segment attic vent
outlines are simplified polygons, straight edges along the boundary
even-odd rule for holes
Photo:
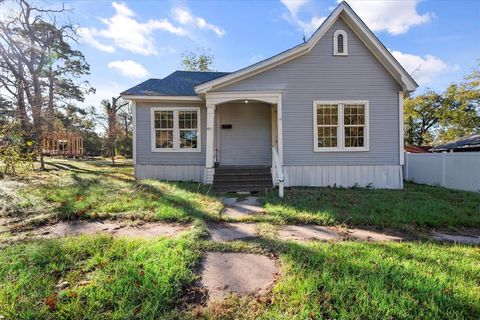
[[[333,54],[336,55],[344,56],[348,55],[348,50],[347,33],[343,30],[338,30],[334,32],[333,43]]]

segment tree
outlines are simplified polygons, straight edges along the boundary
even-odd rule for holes
[[[76,33],[75,28],[67,23],[59,24],[59,15],[66,13],[65,8],[55,9],[44,9],[33,5],[26,0],[11,0],[13,5],[9,16],[0,18],[0,82],[15,100],[15,104],[18,108],[18,114],[21,120],[22,132],[28,132],[33,137],[40,160],[40,168],[44,169],[41,141],[44,128],[45,105],[47,108],[47,115],[51,124],[54,111],[54,97],[83,100],[83,93],[91,89],[83,89],[81,84],[71,80],[88,73],[88,67],[80,51],[72,50],[67,41],[75,41]],[[31,114],[31,122],[29,118]]]
[[[107,100],[103,100],[101,103],[103,108],[103,114],[98,115],[98,119],[100,120],[100,124],[104,127],[106,135],[106,142],[107,156],[111,157],[112,165],[115,165],[115,158],[117,145],[119,137],[122,132],[122,127],[119,120],[119,113],[124,107],[128,105],[128,102],[126,102],[120,97],[112,97],[112,101]]]
[[[196,52],[191,52],[186,51],[182,54],[181,69],[187,71],[200,71],[205,72],[210,71],[214,71],[213,65],[214,57],[210,52],[201,51],[197,49]]]
[[[426,144],[433,142],[432,130],[438,127],[438,125],[444,114],[445,110],[443,102],[443,97],[433,91],[429,91],[426,93],[413,98],[407,98],[404,103],[405,135],[405,139],[408,144],[423,146]]]

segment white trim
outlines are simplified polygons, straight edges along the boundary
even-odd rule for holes
[[[215,104],[211,104],[207,102],[207,111],[206,134],[206,168],[209,169],[214,168],[214,164],[215,146],[214,142],[215,132],[215,120],[216,106]]]
[[[255,100],[263,102],[272,104],[276,104],[281,97],[282,92],[276,91],[239,91],[235,92],[218,92],[206,93],[205,96],[207,104],[213,104],[217,105],[219,104],[237,100]]]
[[[138,100],[160,101],[173,102],[173,101],[180,102],[191,102],[189,101],[194,102],[202,101],[201,97],[195,96],[158,96],[138,95],[121,95],[121,97],[125,100],[131,100],[129,101]]]
[[[348,56],[348,36],[345,30],[337,30],[334,32],[333,39],[333,55],[338,56]],[[342,35],[343,37],[343,51],[342,53],[338,52],[338,35]]]
[[[150,120],[151,126],[151,152],[201,152],[201,114],[200,107],[192,107],[174,106],[169,107],[151,107],[151,116]],[[173,124],[173,148],[157,148],[155,142],[155,126],[154,122],[155,118],[155,111],[173,111],[174,115]],[[180,148],[180,130],[178,126],[178,111],[197,111],[197,129],[196,129],[198,133],[197,138],[197,148]]]
[[[340,16],[360,38],[381,63],[399,83],[402,87],[404,91],[413,91],[419,86],[406,70],[400,64],[344,0],[339,4],[310,38],[308,41],[275,56],[222,77],[198,85],[194,88],[197,94],[205,93],[212,89],[216,89],[239,81],[272,68],[309,52],[315,45],[332,26]]]
[[[136,121],[136,101],[131,101],[132,111],[132,154],[133,162],[134,166],[136,164],[137,154],[137,136],[136,132],[137,128]]]
[[[403,102],[404,95],[402,91],[400,91],[399,94],[399,161],[400,165],[404,165],[404,160],[405,162],[404,155],[404,104],[404,100]]]
[[[312,109],[313,113],[313,132],[314,152],[364,152],[369,151],[369,100],[336,100],[332,101],[326,100],[314,100]],[[344,104],[362,104],[365,106],[364,147],[345,147],[344,132]],[[338,118],[337,133],[337,147],[319,148],[318,145],[318,136],[317,113],[317,104],[332,105],[337,105]]]

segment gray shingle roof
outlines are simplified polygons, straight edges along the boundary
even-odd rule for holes
[[[479,148],[480,146],[480,134],[469,136],[468,137],[460,139],[456,141],[448,143],[443,145],[436,146],[430,150],[434,151],[438,151],[455,150],[465,149],[463,150],[474,148]]]
[[[181,71],[176,71],[162,79],[149,79],[121,93],[121,95],[136,95],[159,96],[196,96],[194,87],[199,84],[210,81],[229,74],[228,72],[203,72]]]

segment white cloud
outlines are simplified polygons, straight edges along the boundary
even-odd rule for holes
[[[312,16],[309,20],[305,21],[299,18],[298,15],[300,9],[309,3],[309,0],[280,0],[282,4],[286,6],[289,12],[289,15],[282,15],[286,20],[295,25],[302,31],[309,35],[316,31],[316,30],[327,17],[316,16]]]
[[[139,79],[147,77],[150,73],[140,64],[132,60],[119,60],[108,63],[108,68],[116,70],[125,76],[134,79]]]
[[[302,29],[306,34],[311,34],[316,31],[326,18],[327,17],[323,17],[313,16],[310,20],[305,22],[300,20],[297,20],[297,22]]]
[[[172,15],[173,19],[183,25],[187,25],[194,26],[200,29],[213,31],[217,36],[221,37],[225,35],[225,31],[221,28],[213,24],[209,23],[203,18],[196,16],[194,16],[191,12],[186,9],[177,7],[172,9]]]
[[[283,3],[282,4],[286,6],[290,13],[293,17],[296,17],[300,8],[309,2],[309,0],[279,0]]]
[[[420,86],[426,85],[442,74],[457,71],[459,67],[458,65],[454,65],[450,66],[446,63],[440,59],[434,56],[428,54],[423,56],[424,57],[411,54],[403,53],[399,51],[391,51],[392,55],[399,61],[408,73],[410,73]]]
[[[419,14],[417,11],[417,6],[420,0],[384,1],[360,0],[347,0],[348,3],[362,19],[372,31],[386,31],[392,35],[396,35],[405,33],[413,26],[420,25],[429,22],[434,15],[433,13],[429,13]],[[339,3],[343,0],[336,0]]]
[[[180,26],[173,25],[168,19],[150,20],[146,22],[138,22],[135,18],[135,13],[123,3],[112,2],[112,6],[116,12],[111,18],[100,18],[100,21],[107,27],[101,30],[94,28],[80,28],[79,32],[82,42],[89,44],[103,51],[110,52],[114,52],[116,47],[122,48],[135,53],[146,55],[154,55],[158,54],[152,33],[157,30],[165,31],[180,36],[187,36],[188,32]],[[109,42],[108,44],[102,43],[99,39]]]

